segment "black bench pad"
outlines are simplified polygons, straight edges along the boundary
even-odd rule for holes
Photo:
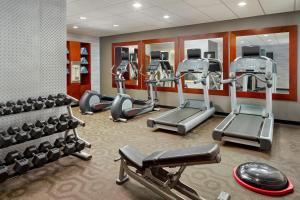
[[[171,165],[176,165],[192,163],[206,162],[213,161],[218,159],[219,151],[220,153],[219,146],[216,144],[208,144],[210,145],[206,145],[194,147],[179,149],[168,151],[160,151],[152,153],[150,156],[146,157],[143,161],[143,167],[145,168],[158,165],[164,166]]]
[[[147,157],[134,148],[129,146],[122,147],[119,151],[120,155],[128,162],[135,167],[141,170],[149,167],[162,166],[178,166],[182,164],[196,164],[200,162],[204,162],[217,161],[219,160],[219,152],[220,152],[218,144],[210,144],[208,145],[179,149],[168,151],[158,151],[153,153]]]
[[[146,156],[136,149],[128,145],[119,149],[119,152],[122,158],[123,158],[132,165],[138,169],[142,170],[143,166],[142,167],[143,161],[143,160]]]

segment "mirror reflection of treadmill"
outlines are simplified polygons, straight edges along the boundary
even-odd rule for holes
[[[137,53],[130,53],[130,78],[132,80],[137,80],[138,78],[138,66],[137,57]]]
[[[210,86],[209,84],[209,89],[217,89],[217,90],[221,89],[221,83],[220,85],[219,81],[222,77],[222,71],[223,71],[219,63],[214,63],[214,61],[212,60],[208,61],[210,62],[209,70],[210,72],[209,76],[209,80]],[[216,59],[216,52],[214,51],[206,51],[208,52],[204,52],[204,58],[212,59]]]
[[[174,76],[173,68],[170,64],[169,59],[169,52],[161,52],[161,67],[162,67],[161,71],[161,75],[160,79],[169,78],[173,78]],[[168,82],[170,83],[164,82],[163,85],[163,87],[173,87],[173,82]]]

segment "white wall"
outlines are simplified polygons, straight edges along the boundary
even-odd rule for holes
[[[68,33],[67,36],[67,40],[70,41],[78,41],[80,42],[91,43],[91,89],[96,91],[100,93],[100,41],[98,37],[87,36],[83,35],[78,35],[70,33]]]

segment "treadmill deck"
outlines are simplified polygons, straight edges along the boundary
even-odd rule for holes
[[[227,136],[239,138],[243,139],[254,140],[254,141],[259,139],[260,134],[264,119],[263,117],[255,115],[239,114],[232,120],[232,121],[228,127],[224,130],[224,135]]]
[[[172,112],[164,116],[158,118],[154,120],[157,123],[173,126],[177,126],[180,122],[194,115],[199,113],[200,112],[204,112],[199,109],[193,108],[181,108],[179,109],[173,111],[175,112]]]

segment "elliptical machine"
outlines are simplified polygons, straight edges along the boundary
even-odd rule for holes
[[[87,90],[83,95],[80,100],[79,103],[80,110],[82,114],[92,114],[95,112],[102,111],[111,108],[111,106],[115,98],[113,97],[108,96],[104,96],[95,91],[89,90]],[[129,58],[127,54],[123,53],[121,58],[122,60],[119,66],[117,67],[116,71],[116,77],[115,79],[117,87],[117,91],[120,95],[121,94],[125,93],[125,83],[124,85],[125,80],[123,77],[123,75],[127,70],[128,65],[130,65]]]
[[[156,104],[157,95],[156,88],[157,82],[156,77],[157,71],[161,63],[161,51],[151,51],[151,62],[147,70],[150,74],[148,80],[145,81],[148,86],[148,100],[144,101],[142,100],[138,100],[134,99],[125,93],[123,89],[125,88],[123,84],[119,81],[120,86],[122,85],[124,87],[119,87],[123,90],[123,93],[119,93],[114,100],[112,104],[111,111],[111,120],[116,121],[127,122],[127,119],[132,118],[139,115],[159,109],[155,108]],[[125,73],[124,70],[122,74],[121,72],[118,76],[120,80],[124,80],[123,75]]]

